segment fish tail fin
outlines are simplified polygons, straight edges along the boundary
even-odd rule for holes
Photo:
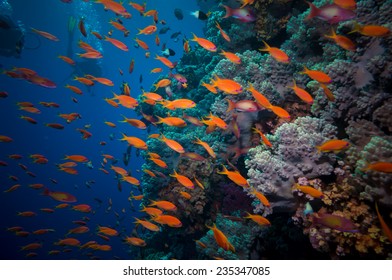
[[[334,29],[332,27],[331,29],[331,34],[329,35],[324,35],[324,37],[328,38],[332,38],[332,39],[336,37],[336,34]]]
[[[231,16],[232,16],[233,12],[231,8],[225,5],[221,4],[219,5],[222,6],[225,8],[226,13],[224,17],[222,18],[227,18]]]
[[[348,34],[352,34],[353,33],[358,32],[360,31],[362,27],[359,23],[355,21],[354,23],[353,30],[349,32],[348,33]]]
[[[296,86],[296,82],[294,78],[293,81],[293,85],[291,86],[285,86],[288,88],[294,89]]]
[[[267,51],[267,53],[270,49],[270,47],[263,39],[262,41],[264,44],[265,45],[263,49],[258,49],[261,51]]]
[[[305,1],[309,6],[310,7],[310,11],[309,15],[305,18],[305,20],[309,20],[315,17],[320,14],[320,9],[318,8],[313,4],[311,2]]]
[[[226,111],[227,112],[229,112],[235,109],[235,103],[229,99],[226,99],[226,100],[228,103],[228,107]]]
[[[193,41],[197,41],[198,37],[195,35],[196,34],[192,32],[193,38],[189,40]]]
[[[228,171],[226,167],[222,164],[223,170],[221,171],[217,171],[218,174],[227,174]]]
[[[215,20],[216,26],[219,30],[220,28],[221,30],[221,28],[220,24],[216,21]]]
[[[306,66],[305,64],[304,67],[304,68],[302,72],[299,72],[299,74],[306,74],[309,70]]]

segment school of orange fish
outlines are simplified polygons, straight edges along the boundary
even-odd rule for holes
[[[156,92],[161,88],[169,88],[175,78],[185,90],[187,87],[186,78],[179,74],[171,74],[177,64],[163,56],[156,54],[155,59],[161,62],[163,68],[151,69],[150,73],[162,73],[166,67],[170,73],[154,85],[154,92],[142,92],[138,95],[143,102],[152,106],[162,106],[168,110],[183,110],[183,118],[169,116],[165,117],[147,115],[142,112],[143,118],[153,124],[164,124],[170,126],[183,127],[189,124],[199,126],[207,125],[207,132],[217,129],[226,130],[230,126],[225,121],[212,113],[201,120],[186,115],[185,110],[197,106],[195,102],[186,98],[172,100],[166,99]],[[228,99],[228,111],[235,110],[249,112],[262,108],[273,112],[278,117],[290,121],[290,114],[280,106],[275,106],[251,84],[246,89],[236,81],[222,77],[215,76],[209,83],[200,84],[214,94],[239,95],[245,90],[251,92],[254,100],[244,100],[234,103]],[[147,214],[147,218],[135,218],[135,223],[146,230],[159,231],[164,226],[178,228],[183,225],[175,215],[176,205],[169,201],[163,199],[155,201],[139,210]],[[78,227],[70,229],[64,238],[54,244],[60,249],[50,250],[49,255],[60,254],[62,246],[74,246],[83,249],[110,251],[112,246],[92,240],[83,244],[74,236],[89,232],[88,220],[75,221]],[[139,29],[135,41],[138,46],[144,50],[146,57],[150,56],[150,46],[140,39],[141,35],[155,36],[156,47],[161,43],[157,34],[158,26],[166,22],[159,18],[157,10],[147,8],[147,3],[139,4],[131,1],[128,5],[142,16],[152,18],[152,24]],[[52,213],[58,209],[67,208],[87,214],[93,211],[92,206],[85,204],[76,204],[77,198],[70,193],[48,189],[42,184],[29,184],[30,188],[41,190],[44,194],[59,202],[55,209],[41,208],[42,212]],[[128,30],[124,22],[132,17],[126,5],[110,0],[98,0],[95,4],[113,13],[113,18],[109,23],[112,27],[126,35],[135,30]],[[11,78],[25,80],[33,84],[49,88],[56,88],[56,84],[44,77],[39,76],[35,70],[20,67],[16,67],[3,73]],[[139,179],[131,176],[123,167],[110,164],[116,157],[112,155],[103,154],[100,170],[106,174],[113,172],[119,180],[136,186],[140,185]],[[271,207],[267,197],[248,184],[247,179],[236,170],[232,171],[223,166],[221,171],[217,171],[242,188],[250,188],[253,195],[266,207]],[[136,96],[132,97],[130,87],[125,83],[120,94],[113,93],[113,97],[104,99],[110,106],[117,107],[122,106],[128,109],[137,109],[139,104]],[[159,168],[168,168],[167,164],[158,153],[148,151],[148,147],[144,139],[122,133],[121,141],[126,141],[128,145],[147,152],[150,160]],[[90,87],[97,83],[110,87],[114,86],[113,81],[106,77],[87,76],[74,78],[74,84],[67,83],[65,87],[77,95],[83,95],[83,90],[76,83]],[[203,185],[196,177],[190,178],[175,171],[169,175],[179,182],[185,189],[178,194],[186,199],[190,199],[195,186],[205,189]],[[321,70],[309,69],[305,66],[302,73],[318,82],[325,92],[326,96],[331,103],[335,100],[333,93],[326,86],[334,81]],[[77,164],[88,163],[89,159],[82,154],[66,155],[62,163],[57,165],[59,171],[74,175],[78,175]],[[187,152],[180,143],[161,134],[150,134],[148,138],[156,138],[176,152],[195,160],[204,160],[204,156],[191,152]],[[112,45],[125,53],[129,51],[127,44],[115,33],[104,36],[93,30],[89,30],[91,35]],[[347,148],[350,143],[344,140],[332,139],[314,148],[316,152],[338,152]],[[391,33],[387,28],[380,26],[364,26],[357,24],[352,32],[358,32],[365,36],[386,36]],[[290,58],[283,50],[269,45],[263,41],[264,47],[260,51],[267,52],[279,63],[290,63]],[[212,230],[217,244],[225,250],[236,251],[225,234],[214,225],[207,227]],[[51,228],[37,229],[30,232],[19,226],[12,226],[6,230],[18,236],[39,235],[47,234],[56,230]],[[355,44],[345,36],[336,34],[333,28],[330,35],[325,35],[347,51],[355,51]],[[86,59],[102,59],[104,55],[82,40],[77,43],[84,52],[77,55]],[[120,235],[116,229],[106,226],[98,226],[95,235],[108,242],[112,238]],[[293,79],[292,91],[306,104],[313,104],[313,97]],[[193,33],[193,42],[210,52],[218,52],[218,47],[212,42]],[[375,162],[368,165],[365,169],[383,172],[392,172],[392,162]],[[148,243],[137,236],[137,231],[132,234],[121,238],[126,244],[143,247]],[[316,198],[323,197],[323,192],[310,186],[301,186],[296,184],[293,188]],[[28,114],[39,114],[40,110],[29,102],[18,102],[19,109]],[[246,217],[261,226],[267,226],[271,223],[265,216],[248,213]],[[24,246],[20,249],[27,252],[27,257],[37,256],[34,250],[41,248],[43,244],[34,242]],[[126,118],[121,121],[139,129],[146,129],[149,124],[137,119]],[[194,139],[194,144],[202,146],[210,158],[218,157],[209,144],[199,139]],[[240,64],[241,58],[234,53],[221,50],[220,54],[233,63]],[[47,39],[56,42],[61,40],[57,36],[31,27],[32,31]],[[50,161],[42,154],[31,154],[30,158],[34,164],[46,164]],[[268,147],[272,146],[267,136],[255,126],[252,130],[259,135],[262,143]],[[334,0],[335,5],[350,9],[356,3],[352,0]],[[80,113],[58,114],[68,123],[80,118]],[[87,127],[77,129],[83,139],[94,137]],[[391,231],[377,211],[382,228],[392,242]],[[79,20],[78,28],[84,37],[88,35],[83,20]],[[3,195],[17,191],[21,184],[16,184],[3,191]],[[0,135],[0,143],[13,142],[12,135]],[[25,217],[33,217],[38,214],[33,211],[24,211],[16,214]],[[230,42],[230,38],[217,22],[216,26],[225,40]],[[41,106],[57,108],[61,106],[54,102],[40,102]],[[68,64],[75,65],[76,61],[60,54],[59,58]],[[55,129],[65,129],[61,123],[47,123],[46,126]],[[33,117],[22,115],[20,118],[32,124],[38,124]],[[159,172],[145,169],[144,174],[155,178]],[[26,165],[19,163],[20,167],[33,177],[35,176]],[[189,42],[185,41],[183,47],[185,53],[192,51]],[[254,1],[243,0],[241,8],[252,5]],[[140,193],[129,198],[135,200],[142,200],[144,194]],[[135,61],[131,59],[128,73],[133,73]],[[21,155],[13,154],[8,157],[15,160],[22,159]],[[104,121],[109,127],[116,128],[116,123]],[[5,161],[0,161],[1,167],[9,164]],[[1,97],[7,97],[7,92],[1,92]],[[206,246],[199,241],[195,241],[201,246]],[[340,222],[332,219],[330,223]],[[15,181],[19,180],[15,177],[11,177]],[[123,71],[119,69],[121,76]]]

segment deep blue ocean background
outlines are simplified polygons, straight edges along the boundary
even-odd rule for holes
[[[147,139],[147,131],[134,128],[125,123],[119,123],[122,114],[130,118],[139,118],[134,111],[123,107],[115,108],[107,104],[103,99],[112,97],[112,91],[119,93],[122,82],[127,82],[131,88],[131,96],[135,97],[141,93],[141,87],[148,91],[159,74],[149,74],[153,67],[165,67],[153,57],[162,50],[154,44],[155,35],[138,36],[150,45],[151,58],[146,58],[142,49],[133,47],[137,28],[142,28],[152,23],[151,17],[141,17],[138,12],[127,5],[127,10],[133,14],[132,19],[123,19],[125,26],[132,32],[125,39],[119,30],[114,30],[113,37],[123,41],[129,46],[129,52],[123,52],[107,42],[97,40],[91,33],[86,40],[76,26],[71,40],[68,25],[69,18],[74,17],[77,21],[84,16],[87,30],[95,30],[104,35],[112,28],[108,22],[116,16],[110,11],[105,12],[102,5],[75,0],[72,4],[51,0],[32,1],[14,0],[9,2],[13,8],[12,19],[23,24],[26,31],[24,48],[20,58],[0,57],[1,70],[10,70],[14,67],[26,67],[34,70],[41,76],[49,78],[57,84],[57,89],[49,89],[17,79],[12,79],[5,75],[0,75],[1,91],[8,91],[9,97],[0,100],[1,135],[13,137],[13,143],[0,143],[0,160],[7,162],[8,166],[0,167],[0,189],[5,190],[15,184],[21,184],[20,188],[13,192],[0,194],[1,227],[0,236],[2,246],[0,259],[25,259],[26,251],[19,251],[21,246],[34,242],[42,242],[43,246],[36,251],[40,259],[89,259],[76,248],[67,253],[49,256],[48,252],[57,248],[52,244],[65,236],[68,230],[77,226],[71,222],[88,216],[90,232],[74,237],[79,238],[82,244],[93,238],[101,244],[107,243],[95,236],[96,226],[101,225],[110,226],[118,230],[121,236],[130,235],[138,208],[137,200],[131,208],[128,198],[130,190],[139,195],[138,189],[124,182],[122,193],[117,190],[117,181],[112,170],[108,176],[99,170],[103,154],[111,154],[119,160],[116,165],[127,168],[134,177],[141,179],[140,168],[144,160],[136,156],[134,148],[128,166],[123,165],[122,156],[128,145],[118,140],[123,133]],[[170,39],[171,34],[178,31],[190,38],[192,32],[202,34],[203,23],[188,13],[199,9],[195,1],[172,0],[168,1],[148,1],[148,9],[158,9],[160,19],[164,19],[171,29],[164,35],[159,34],[162,46],[164,42],[177,53],[171,60],[178,61],[182,55],[182,34],[177,43]],[[72,48],[72,57],[77,63],[88,61],[75,56],[83,50],[77,47],[77,42],[81,39],[101,50],[104,57],[87,68],[94,75],[111,79],[116,86],[109,87],[96,83],[91,89],[73,80],[75,69],[56,56],[68,54],[70,44]],[[92,213],[87,214],[65,209],[58,209],[52,214],[42,212],[39,208],[53,208],[60,203],[42,194],[42,190],[30,189],[28,184],[41,183],[51,190],[69,192],[77,197],[78,203],[89,204],[93,209]],[[94,164],[92,169],[81,163],[77,168],[79,175],[71,175],[58,171],[56,164],[63,163],[64,155],[79,154],[86,156]],[[116,258],[128,259],[133,257],[132,250],[139,250],[123,244],[121,238],[111,238],[112,252],[93,252],[96,257],[106,259]],[[40,236],[19,237],[3,229],[14,226],[21,226],[28,232],[44,228],[52,228],[56,231]],[[31,114],[18,110],[17,102],[29,101],[41,110],[41,114]],[[30,27],[52,33],[59,38],[59,42],[50,41],[31,32]],[[67,125],[57,114],[78,112],[83,117]],[[28,155],[37,153],[46,156],[50,162],[44,165],[34,164]],[[92,124],[88,131],[94,135],[85,141],[76,129]],[[82,89],[84,95],[77,95],[65,88],[66,84],[75,85]],[[20,211],[33,211],[37,213],[37,217],[29,218],[17,216]],[[180,22],[174,15],[173,8],[182,8],[185,18]],[[45,123],[62,123],[65,127],[62,131],[46,127]],[[47,108],[38,104],[42,101],[59,103],[60,108]],[[39,122],[35,126],[20,118],[21,115],[31,116]],[[28,176],[18,163],[25,164],[37,177]],[[132,74],[127,73],[131,58],[135,58],[135,67]],[[9,154],[19,154],[24,157],[20,160],[8,159]],[[118,126],[114,129],[106,125],[103,121],[110,121]],[[110,198],[113,204],[111,211],[107,211]],[[15,182],[10,179],[10,175],[18,177],[19,181]],[[85,184],[91,180],[96,181],[89,187]],[[107,141],[107,146],[100,146],[100,141]],[[124,75],[120,76],[118,68],[123,69]],[[72,97],[77,98],[78,104],[72,101]],[[114,134],[114,140],[110,140],[110,134]],[[144,78],[140,84],[140,74]],[[54,184],[51,178],[59,183]]]

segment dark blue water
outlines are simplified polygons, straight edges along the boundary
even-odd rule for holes
[[[130,235],[133,228],[133,217],[138,215],[138,201],[131,207],[128,197],[131,190],[135,195],[140,194],[138,189],[126,183],[122,183],[122,192],[117,189],[117,182],[109,163],[104,167],[111,172],[108,176],[99,170],[104,154],[111,154],[119,161],[114,165],[126,168],[135,177],[140,179],[143,160],[132,151],[128,167],[121,161],[128,144],[118,140],[123,132],[146,140],[147,132],[119,122],[124,114],[129,118],[139,118],[133,110],[122,107],[115,108],[106,103],[103,99],[113,97],[112,91],[119,94],[122,82],[127,82],[131,88],[131,96],[135,97],[141,93],[141,86],[148,91],[158,74],[149,74],[153,67],[166,67],[153,58],[162,50],[154,44],[155,35],[138,36],[150,46],[151,57],[146,59],[144,50],[134,47],[134,38],[138,28],[142,28],[152,23],[152,17],[141,17],[137,11],[127,5],[127,10],[133,14],[132,19],[122,19],[126,28],[130,29],[130,35],[125,39],[120,31],[114,29],[113,36],[129,46],[129,52],[123,52],[107,42],[99,41],[91,34],[84,38],[76,26],[73,32],[69,34],[68,23],[70,16],[78,21],[83,16],[88,32],[93,29],[103,35],[113,28],[108,22],[116,16],[110,11],[104,11],[103,5],[78,1],[68,5],[59,0],[27,1],[9,1],[13,9],[12,17],[14,21],[20,21],[26,30],[25,45],[20,58],[1,57],[1,65],[5,71],[17,67],[26,67],[55,82],[58,88],[49,89],[0,74],[1,90],[9,93],[8,98],[0,100],[1,134],[13,137],[13,143],[1,143],[0,158],[9,165],[0,169],[0,183],[2,191],[17,183],[22,185],[17,191],[0,194],[1,226],[0,239],[2,243],[1,259],[25,259],[26,252],[20,252],[20,246],[33,242],[41,242],[44,246],[37,251],[39,259],[80,259],[92,257],[77,249],[55,256],[49,256],[48,252],[57,248],[52,244],[64,237],[68,230],[78,226],[71,222],[88,216],[89,233],[69,236],[77,238],[83,243],[93,239],[102,244],[111,244],[111,252],[94,252],[95,257],[107,259],[115,257],[123,259],[134,257],[128,246],[123,244],[121,238],[111,238],[109,243],[95,236],[97,225],[112,227],[119,231],[121,236]],[[149,1],[147,9],[158,9],[160,19],[164,19],[171,30],[160,37],[161,46],[164,42],[177,53],[171,60],[176,62],[182,55],[182,35],[176,43],[169,36],[174,32],[179,31],[190,36],[190,31],[200,33],[203,23],[187,14],[197,8],[195,1],[172,0],[169,4],[164,1]],[[91,213],[82,213],[66,209],[57,209],[51,214],[40,211],[40,208],[54,208],[59,202],[41,194],[42,190],[30,189],[28,184],[41,183],[51,190],[69,192],[78,198],[77,203],[89,204],[93,209]],[[57,55],[68,55],[70,45],[72,58],[79,64],[89,62],[86,72],[111,79],[116,86],[108,87],[98,83],[91,88],[74,81],[74,68],[61,60]],[[83,164],[77,165],[78,175],[70,175],[58,170],[56,165],[64,162],[63,157],[68,154],[82,154],[92,162],[93,169]],[[84,40],[102,51],[104,57],[98,61],[78,58],[76,54],[83,51],[77,47],[78,40]],[[36,229],[50,228],[56,231],[40,236],[31,234],[27,237],[20,237],[3,229],[14,226],[21,226],[30,233]],[[41,110],[41,114],[32,114],[18,110],[17,102],[29,101]],[[60,38],[59,42],[50,41],[31,32],[30,27],[46,31]],[[82,117],[67,125],[57,114],[78,112]],[[50,161],[44,165],[34,164],[28,155],[43,154]],[[76,129],[91,125],[88,131],[94,135],[85,141]],[[78,95],[63,87],[67,84],[76,85],[83,91],[83,95]],[[173,14],[174,7],[184,10],[184,19],[180,22]],[[29,218],[17,216],[19,211],[33,211],[37,213],[36,217]],[[46,108],[38,103],[42,101],[56,102],[61,108]],[[65,126],[62,131],[46,127],[45,123],[59,123]],[[39,123],[34,125],[20,119],[21,115],[33,117]],[[25,164],[37,177],[28,176],[18,163]],[[127,73],[131,59],[135,59],[135,67],[132,74]],[[8,159],[9,154],[19,154],[24,157],[20,160]],[[115,122],[117,128],[108,127],[103,121]],[[11,175],[18,177],[19,181],[14,182],[7,177]],[[110,198],[114,204],[108,212]],[[89,188],[85,182],[95,181]],[[107,146],[100,146],[101,141],[107,142]],[[123,77],[119,73],[119,67],[124,71]],[[50,178],[55,179],[59,184],[52,183]],[[78,103],[72,102],[72,97],[77,99]],[[140,74],[143,80],[140,84]]]

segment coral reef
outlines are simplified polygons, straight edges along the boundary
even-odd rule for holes
[[[293,209],[293,196],[291,190],[294,184],[299,177],[313,178],[324,175],[330,175],[333,171],[333,165],[337,159],[333,155],[317,153],[315,147],[327,140],[335,137],[337,128],[320,119],[309,117],[301,117],[296,119],[293,123],[288,123],[281,125],[270,139],[273,146],[273,150],[268,150],[265,146],[261,145],[249,150],[245,163],[248,170],[249,184],[267,196],[273,203],[273,208]]]

